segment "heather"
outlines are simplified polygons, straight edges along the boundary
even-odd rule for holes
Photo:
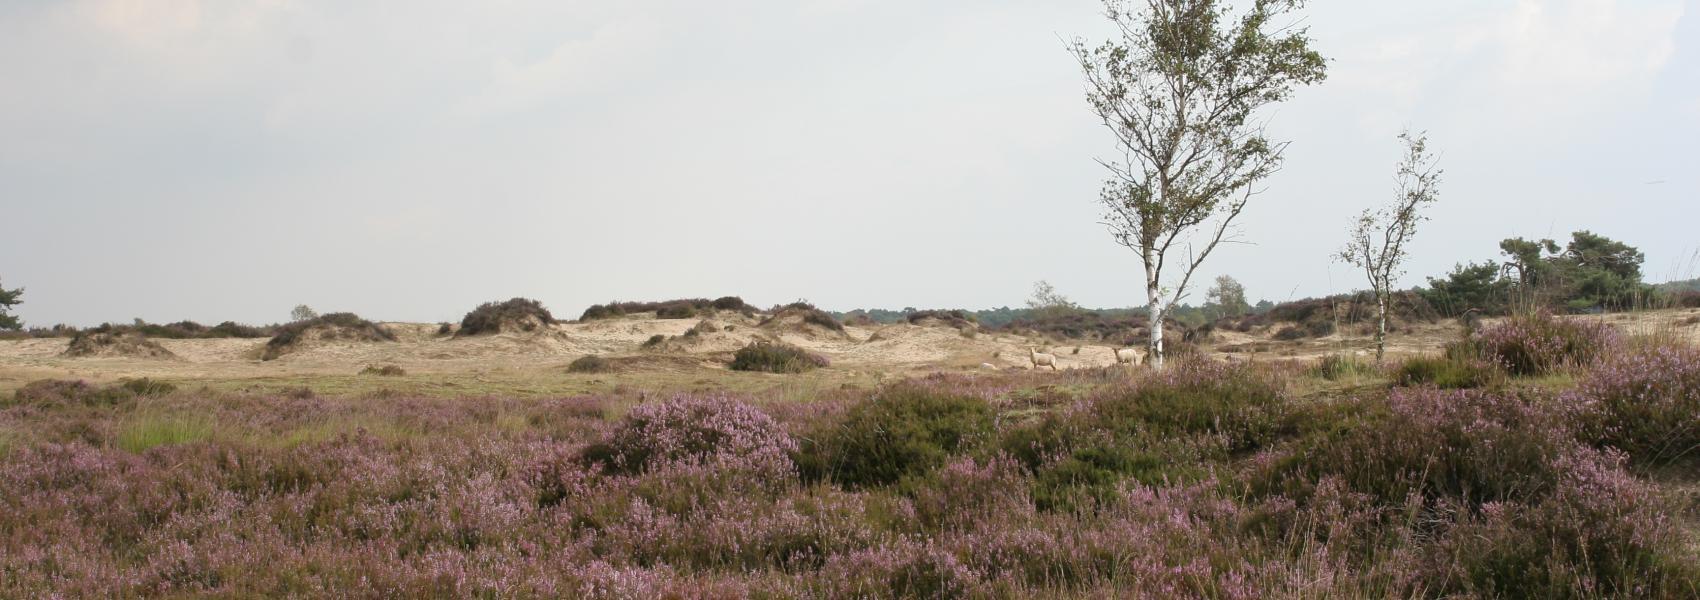
[[[1599,445],[1618,448],[1640,463],[1664,464],[1692,457],[1700,446],[1700,350],[1691,346],[1665,343],[1654,343],[1629,349],[1607,358],[1586,373],[1575,390],[1567,395],[1584,425],[1583,438]]]
[[[1135,375],[1116,369],[1004,374],[941,373],[890,382],[873,389],[794,394],[656,393],[631,389],[593,396],[551,398],[265,395],[174,389],[145,381],[106,387],[68,380],[31,383],[0,412],[0,596],[714,597],[1136,597],[1159,598],[1378,597],[1690,597],[1699,592],[1691,513],[1633,470],[1624,440],[1595,438],[1610,413],[1558,390],[1516,387],[1470,390],[1406,387],[1317,396],[1305,392],[1324,380],[1307,368],[1194,361]],[[1660,361],[1643,368],[1599,362],[1574,392],[1602,398],[1621,377],[1676,371]],[[1691,390],[1681,378],[1661,389]]]
[[[1463,342],[1448,349],[1453,357],[1478,358],[1491,362],[1511,374],[1520,376],[1548,374],[1566,368],[1583,367],[1609,353],[1620,344],[1619,334],[1607,324],[1587,319],[1561,319],[1544,312],[1513,316],[1482,329]]]

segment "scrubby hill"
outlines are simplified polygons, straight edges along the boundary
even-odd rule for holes
[[[503,302],[486,302],[464,316],[455,335],[459,337],[503,333],[532,332],[546,329],[556,321],[550,312],[537,300],[516,297]]]
[[[766,331],[795,333],[807,337],[849,337],[843,325],[831,315],[806,302],[796,302],[772,309],[770,315],[759,324],[760,328]]]
[[[278,332],[266,345],[261,355],[262,360],[272,360],[322,342],[395,342],[397,337],[391,332],[378,324],[366,320],[352,313],[331,313],[307,320],[298,321],[278,327]]]
[[[754,308],[736,296],[727,296],[712,300],[700,298],[692,299],[679,299],[656,302],[613,302],[591,306],[584,311],[579,320],[587,321],[616,318],[628,315],[644,313],[655,313],[659,319],[682,319],[711,316],[717,311],[732,311],[748,314],[756,312]]]
[[[139,358],[168,360],[177,358],[175,354],[136,331],[118,331],[98,332],[86,331],[79,333],[72,338],[62,356],[76,358]]]

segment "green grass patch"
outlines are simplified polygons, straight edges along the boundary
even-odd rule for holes
[[[202,418],[179,415],[147,415],[138,417],[124,425],[118,435],[116,442],[117,446],[126,451],[139,453],[160,446],[187,444],[205,441],[212,437],[214,429],[213,424]]]

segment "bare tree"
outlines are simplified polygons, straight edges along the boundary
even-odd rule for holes
[[[317,318],[318,314],[308,305],[302,304],[295,307],[291,312],[291,317],[293,321],[305,321]]]
[[[1101,193],[1106,223],[1116,241],[1138,253],[1145,273],[1146,302],[1151,331],[1149,350],[1157,368],[1163,365],[1163,317],[1184,296],[1193,273],[1227,235],[1255,191],[1255,184],[1278,170],[1286,143],[1267,140],[1261,124],[1252,119],[1261,107],[1287,99],[1295,88],[1324,80],[1327,61],[1312,49],[1306,28],[1274,22],[1302,6],[1299,0],[1255,0],[1239,15],[1223,0],[1143,0],[1131,10],[1126,0],[1105,0],[1106,15],[1119,31],[1119,37],[1094,47],[1077,38],[1070,46],[1084,72],[1089,104],[1115,136],[1121,159],[1098,161],[1112,172]]]
[[[1426,134],[1413,135],[1407,130],[1398,137],[1405,146],[1405,152],[1397,168],[1395,183],[1395,200],[1389,205],[1376,210],[1367,209],[1354,221],[1347,246],[1337,255],[1338,259],[1362,269],[1370,283],[1377,302],[1379,319],[1375,339],[1378,362],[1384,358],[1392,284],[1403,272],[1401,266],[1407,256],[1405,246],[1415,234],[1418,223],[1427,219],[1419,212],[1422,207],[1437,200],[1441,170],[1436,167],[1436,159],[1428,152]]]
[[[1032,311],[1035,317],[1044,318],[1050,318],[1066,315],[1079,309],[1078,305],[1057,291],[1046,281],[1042,280],[1035,283],[1032,297],[1027,301],[1027,305]]]

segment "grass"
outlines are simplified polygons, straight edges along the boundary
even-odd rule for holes
[[[161,446],[187,444],[205,441],[213,436],[214,428],[211,422],[201,417],[172,414],[150,414],[137,416],[123,425],[116,439],[116,446],[128,452],[139,453]]]

